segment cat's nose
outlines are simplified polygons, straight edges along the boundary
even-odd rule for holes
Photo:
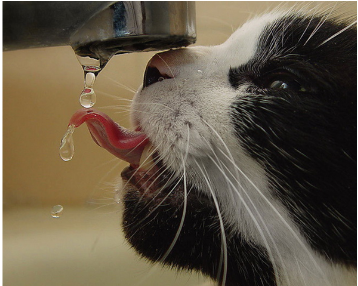
[[[144,88],[149,86],[157,82],[162,81],[169,78],[173,78],[174,76],[171,71],[168,64],[161,56],[155,55],[150,61],[147,66],[145,71],[143,85]]]
[[[160,71],[155,67],[147,66],[145,73],[144,78],[143,86],[144,88],[155,83],[163,80],[168,77],[160,73]]]

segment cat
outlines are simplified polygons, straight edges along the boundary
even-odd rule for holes
[[[124,188],[123,229],[127,239],[137,252],[151,261],[161,263],[179,269],[199,271],[216,281],[217,285],[236,286],[356,285],[356,92],[356,20],[336,20],[324,14],[306,15],[298,11],[289,13],[273,12],[252,19],[236,31],[221,45],[208,47],[198,46],[176,49],[156,54],[149,62],[145,72],[143,85],[135,95],[132,106],[132,120],[136,131],[118,131],[128,142],[114,146],[106,136],[105,128],[87,122],[98,144],[131,164],[122,173]]]

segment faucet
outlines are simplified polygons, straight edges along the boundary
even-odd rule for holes
[[[143,51],[160,50],[186,46],[196,41],[195,11],[195,2],[173,1],[121,1],[117,2],[105,1],[29,1],[3,1],[3,49],[6,51],[29,48],[71,45],[77,55],[84,57],[86,56],[101,60],[101,67],[115,54]]]

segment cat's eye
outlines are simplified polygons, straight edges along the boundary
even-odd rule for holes
[[[270,88],[283,89],[288,89],[289,85],[288,87],[288,84],[283,81],[279,80],[277,80],[273,81],[270,85]]]
[[[306,88],[301,85],[297,82],[292,80],[291,81],[279,80],[275,80],[270,83],[269,88],[274,89],[289,89],[301,92],[305,92],[307,91]]]
[[[306,87],[305,81],[298,75],[294,72],[286,70],[280,70],[278,71],[270,72],[261,77],[259,84],[264,88],[276,90],[281,90],[299,92],[307,92],[308,90]]]

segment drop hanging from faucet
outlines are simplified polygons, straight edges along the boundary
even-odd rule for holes
[[[81,106],[85,108],[89,108],[93,107],[96,102],[96,94],[93,88],[95,81],[97,76],[101,70],[100,60],[86,56],[85,57],[76,55],[78,60],[82,66],[84,73],[84,88],[81,93],[79,99]]]
[[[79,99],[81,106],[85,108],[89,108],[93,107],[96,102],[96,94],[94,91],[93,87],[97,76],[104,66],[108,61],[108,58],[101,67],[101,60],[96,59],[88,56],[81,56],[77,55],[77,58],[83,69],[84,73],[84,88],[81,93]],[[59,152],[61,159],[65,161],[69,161],[73,159],[74,153],[74,147],[73,134],[75,130],[75,125],[71,124],[69,126],[61,140]]]
[[[99,59],[89,56],[81,56],[77,54],[77,58],[83,69],[84,75],[84,88],[81,93],[79,99],[81,106],[89,110],[93,107],[96,102],[96,94],[93,87],[97,76],[108,62],[112,55],[107,53],[105,57]],[[61,159],[65,161],[71,161],[74,155],[74,147],[73,134],[75,130],[76,126],[74,124],[70,124],[61,140],[59,152]]]
[[[93,107],[96,102],[96,94],[93,87],[97,77],[100,72],[101,72],[108,62],[115,54],[113,51],[107,51],[104,47],[100,46],[92,46],[91,49],[91,53],[82,54],[77,50],[73,47],[77,58],[83,69],[84,75],[84,88],[81,93],[79,99],[81,106],[85,108],[89,108]]]
[[[84,87],[80,95],[79,100],[81,106],[89,110],[93,107],[96,102],[96,94],[94,90],[94,86],[96,79],[98,75],[103,69],[110,59],[114,54],[107,51],[94,48],[93,50],[95,51],[93,55],[80,55],[76,53],[77,58],[83,69],[84,75]],[[65,161],[71,161],[74,155],[74,147],[73,134],[75,130],[76,126],[74,124],[70,124],[61,140],[59,152],[61,159]]]

